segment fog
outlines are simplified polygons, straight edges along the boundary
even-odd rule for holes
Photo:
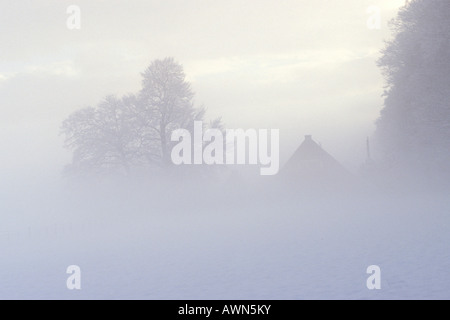
[[[138,1],[79,2],[82,20],[80,30],[68,30],[66,26],[66,10],[71,1],[4,4],[1,16],[5,31],[0,36],[3,47],[1,52],[0,91],[3,112],[0,144],[5,153],[2,161],[12,162],[26,158],[29,148],[18,149],[10,145],[11,138],[24,140],[43,149],[37,157],[43,162],[60,167],[68,161],[56,138],[62,120],[78,108],[96,104],[108,94],[125,94],[139,89],[140,74],[152,60],[172,56],[184,65],[186,74],[196,93],[196,103],[206,105],[212,117],[221,116],[229,128],[283,128],[284,159],[294,151],[305,134],[313,134],[337,157],[354,170],[365,158],[364,140],[373,132],[373,125],[382,105],[382,79],[375,63],[384,40],[389,34],[386,25],[403,1],[377,1],[377,5],[383,9],[381,30],[370,30],[366,27],[367,9],[373,2],[353,0],[344,5],[323,1],[286,1],[281,5],[272,1],[259,2],[257,6],[229,1],[225,3],[203,1],[187,4],[180,1],[169,3]],[[36,157],[18,170],[35,164]],[[29,126],[36,129],[33,135],[28,133]]]
[[[348,192],[281,190],[276,183],[264,187],[252,184],[219,184],[165,183],[109,183],[95,184],[59,185],[58,189],[42,188],[31,186],[2,191],[2,224],[1,233],[2,267],[0,273],[2,284],[0,295],[3,299],[330,299],[385,299],[448,298],[449,281],[447,268],[449,259],[448,248],[448,194],[440,194],[376,192],[372,189]],[[383,269],[382,291],[374,292],[366,289],[366,268],[374,263]],[[82,273],[82,290],[69,292],[66,287],[66,267],[74,264],[80,266]]]
[[[419,165],[433,162],[428,158],[401,166],[382,159],[383,134],[375,134],[376,123],[385,102],[386,81],[376,64],[387,39],[393,38],[387,24],[406,2],[389,0],[295,1],[188,1],[77,1],[81,15],[80,29],[68,30],[66,9],[73,1],[46,1],[1,4],[0,17],[4,30],[0,35],[0,91],[2,116],[0,122],[0,299],[446,299],[450,298],[449,196],[450,185],[445,170],[426,170]],[[174,92],[187,92],[175,104],[186,131],[201,117],[207,129],[216,127],[208,122],[220,117],[219,129],[280,130],[280,172],[274,176],[260,176],[261,165],[187,165],[177,167],[167,163],[171,123],[162,132],[162,106],[154,104],[160,65],[184,69]],[[382,271],[382,290],[369,290],[366,284],[368,266],[379,265]],[[71,265],[80,266],[82,290],[68,290],[66,268]],[[369,6],[380,8],[381,28],[372,30],[367,25]],[[116,133],[111,127],[111,118],[122,124]],[[160,135],[148,131],[156,122]],[[438,150],[445,161],[449,150]],[[183,87],[185,79],[193,93]]]

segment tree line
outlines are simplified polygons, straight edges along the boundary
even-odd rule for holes
[[[401,8],[396,18],[391,21],[393,37],[387,43],[378,62],[386,81],[384,107],[378,120],[375,136],[381,150],[379,160],[383,168],[393,174],[414,175],[434,181],[441,181],[448,184],[450,174],[450,2],[446,0],[412,0]]]

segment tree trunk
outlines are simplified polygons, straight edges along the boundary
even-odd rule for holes
[[[162,156],[162,163],[163,165],[167,165],[168,161],[167,150],[166,131],[166,126],[163,124],[161,124],[160,129],[161,150]]]

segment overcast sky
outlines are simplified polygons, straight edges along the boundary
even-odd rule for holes
[[[356,168],[365,158],[365,138],[373,132],[374,123],[382,106],[383,80],[375,63],[384,40],[390,37],[387,24],[405,0],[188,0],[120,0],[63,1],[59,0],[1,1],[0,8],[0,102],[2,114],[0,121],[0,179],[19,171],[28,174],[52,170],[58,173],[71,156],[62,147],[62,139],[58,135],[61,122],[76,109],[96,104],[107,94],[122,94],[139,91],[142,71],[155,59],[172,56],[182,64],[196,94],[196,103],[208,107],[208,117],[222,116],[227,128],[281,128],[282,163],[302,141],[305,134],[310,134],[347,167]],[[66,26],[68,5],[78,5],[81,10],[81,30],[69,30]],[[381,30],[370,30],[366,24],[368,19],[367,8],[373,4],[381,9]]]

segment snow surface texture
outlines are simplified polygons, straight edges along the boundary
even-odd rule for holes
[[[223,189],[220,196],[209,194],[195,197],[193,189],[180,187],[179,191],[117,188],[78,193],[41,191],[33,188],[33,192],[14,197],[11,190],[3,192],[0,204],[3,222],[0,228],[0,299],[436,299],[450,299],[450,200],[447,194],[419,195],[383,195],[371,196],[370,192],[349,196],[342,194],[338,196],[283,194],[260,195],[258,190],[244,194]],[[66,286],[66,267],[74,264],[80,266],[82,289],[70,291]],[[370,291],[366,286],[366,268],[371,265],[380,265],[382,289]]]

